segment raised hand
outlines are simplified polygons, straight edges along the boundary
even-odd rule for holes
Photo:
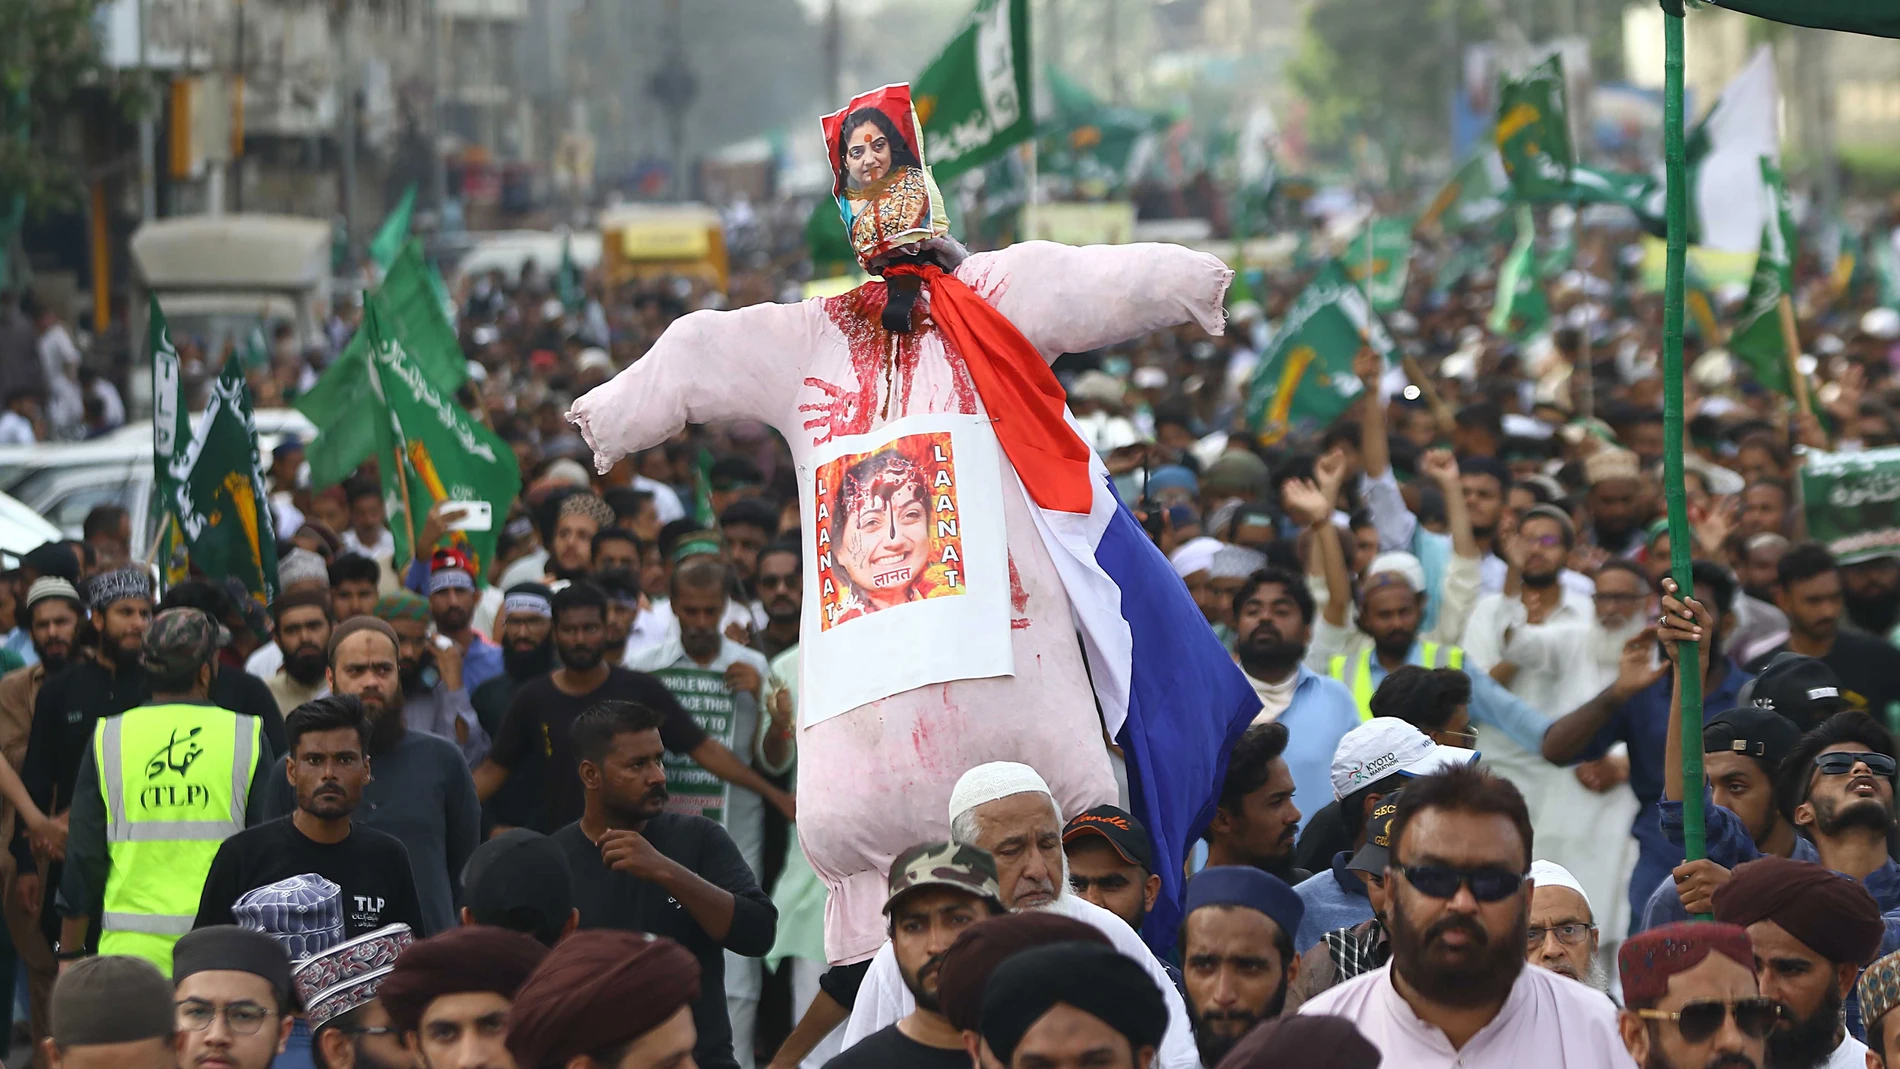
[[[1460,472],[1456,460],[1448,449],[1436,448],[1423,453],[1418,462],[1418,471],[1431,479],[1447,492],[1462,492],[1459,483]]]
[[[1282,484],[1281,499],[1284,510],[1301,526],[1315,526],[1326,520],[1332,514],[1332,499],[1313,480],[1289,479]]]

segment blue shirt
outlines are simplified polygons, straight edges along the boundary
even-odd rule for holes
[[[471,693],[484,682],[499,675],[504,669],[502,650],[498,645],[487,641],[479,635],[473,635],[470,644],[463,657],[463,689]]]
[[[1294,804],[1301,814],[1299,827],[1302,831],[1314,813],[1334,799],[1330,769],[1339,740],[1362,721],[1350,690],[1345,684],[1315,672],[1303,663],[1297,668],[1297,680],[1289,705],[1276,721],[1288,727],[1288,742],[1283,756],[1294,782]]]
[[[1600,759],[1617,741],[1627,744],[1630,767],[1629,784],[1641,806],[1636,820],[1645,821],[1662,794],[1671,693],[1673,684],[1673,674],[1668,672],[1619,708],[1582,754],[1584,760]],[[1752,677],[1724,661],[1726,672],[1721,682],[1704,693],[1704,722],[1735,707],[1738,690]],[[1474,701],[1473,718],[1477,715]]]
[[[1473,685],[1468,711],[1471,722],[1495,728],[1531,754],[1540,752],[1544,735],[1553,721],[1529,705],[1491,678],[1488,673],[1467,668],[1463,670]],[[1375,651],[1369,660],[1370,680],[1375,691],[1388,674]],[[1406,659],[1408,665],[1425,666],[1422,643],[1415,642]],[[1349,674],[1358,670],[1350,657],[1346,668]],[[1665,691],[1665,717],[1667,710],[1667,691]]]
[[[1764,855],[1732,812],[1715,804],[1705,790],[1704,813],[1707,858],[1728,870]],[[1878,953],[1883,956],[1900,947],[1900,866],[1890,856],[1861,882],[1882,910],[1886,930]],[[1688,918],[1672,881],[1666,878],[1652,895],[1644,920],[1646,927]],[[1683,803],[1664,800],[1657,804],[1658,817],[1664,834],[1679,848],[1683,843]],[[1857,984],[1845,1000],[1846,1028],[1857,1039],[1865,1041],[1864,1027],[1860,1015]],[[1791,856],[1793,860],[1821,864],[1818,850],[1810,839],[1798,834]]]
[[[1353,851],[1342,851],[1336,855],[1329,870],[1316,873],[1293,888],[1306,907],[1293,942],[1295,953],[1302,953],[1321,942],[1326,932],[1353,926],[1373,917],[1372,908],[1363,883],[1346,867],[1353,855]]]

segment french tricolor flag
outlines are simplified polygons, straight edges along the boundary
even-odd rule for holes
[[[1185,858],[1211,820],[1226,771],[1228,753],[1262,707],[1260,701],[1163,555],[1116,493],[1105,466],[1092,459],[1092,507],[1086,515],[1031,506],[1039,530],[1063,580],[1084,645],[1090,674],[1108,731],[1124,751],[1132,811],[1147,825],[1163,889],[1144,924],[1143,937],[1161,955],[1174,945],[1180,923]]]
[[[1114,491],[1107,471],[1068,412],[1064,390],[1043,358],[1009,320],[957,278],[933,265],[899,265],[885,275],[916,275],[931,288],[930,314],[954,350],[963,354],[980,397],[1066,588],[1106,727],[1124,752],[1133,812],[1147,825],[1163,889],[1144,924],[1144,940],[1161,955],[1171,948],[1181,921],[1184,857],[1210,822],[1226,771],[1228,753],[1262,705],[1171,567]]]

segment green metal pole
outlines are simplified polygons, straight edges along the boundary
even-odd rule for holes
[[[1665,2],[1665,68],[1664,135],[1667,188],[1666,199],[1667,241],[1663,360],[1665,439],[1664,483],[1671,548],[1671,573],[1678,583],[1680,598],[1693,596],[1691,572],[1693,537],[1686,513],[1684,481],[1684,399],[1683,330],[1687,196],[1684,135],[1684,21],[1680,0]],[[1702,766],[1703,702],[1699,644],[1682,644],[1677,669],[1680,676],[1685,859],[1700,860],[1706,855]]]

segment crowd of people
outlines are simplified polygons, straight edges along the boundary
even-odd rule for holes
[[[1660,306],[1635,283],[1631,232],[1592,226],[1552,293],[1556,331],[1524,346],[1487,334],[1489,272],[1433,280],[1458,243],[1420,244],[1403,310],[1386,317],[1405,363],[1362,353],[1352,369],[1366,398],[1336,422],[1265,444],[1244,425],[1245,392],[1303,275],[1276,268],[1230,305],[1224,336],[1188,325],[1056,361],[1077,426],[1258,697],[1262,711],[1230,748],[1169,945],[1142,930],[1164,884],[1156,847],[1130,801],[1065,813],[1042,769],[1004,760],[962,770],[937,839],[906,849],[887,870],[887,940],[867,961],[828,963],[824,895],[795,826],[806,554],[791,451],[763,424],[698,425],[597,475],[568,405],[640,357],[687,311],[781,300],[796,273],[782,243],[743,250],[725,293],[685,280],[605,286],[564,307],[544,273],[474,279],[458,307],[471,381],[459,399],[514,447],[524,485],[483,565],[447,545],[454,508],[430,508],[413,559],[399,560],[373,466],[336,486],[312,487],[294,437],[269,458],[280,593],[265,607],[233,584],[195,576],[161,591],[135,556],[124,510],[97,509],[80,540],[42,545],[0,581],[0,820],[12,822],[5,917],[28,1001],[35,1065],[288,1067],[1052,1066],[1525,1066],[1780,1069],[1900,1064],[1900,866],[1894,859],[1900,557],[1842,563],[1808,535],[1799,478],[1810,454],[1900,444],[1891,402],[1900,319],[1803,258],[1802,341],[1817,354],[1817,414],[1790,413],[1713,344],[1693,341],[1686,454],[1695,596],[1677,597],[1661,501]],[[1683,781],[1677,660],[1698,642],[1706,784]],[[280,399],[315,380],[295,347],[276,352],[253,384]],[[1684,863],[1689,790],[1701,793],[1707,857]]]

